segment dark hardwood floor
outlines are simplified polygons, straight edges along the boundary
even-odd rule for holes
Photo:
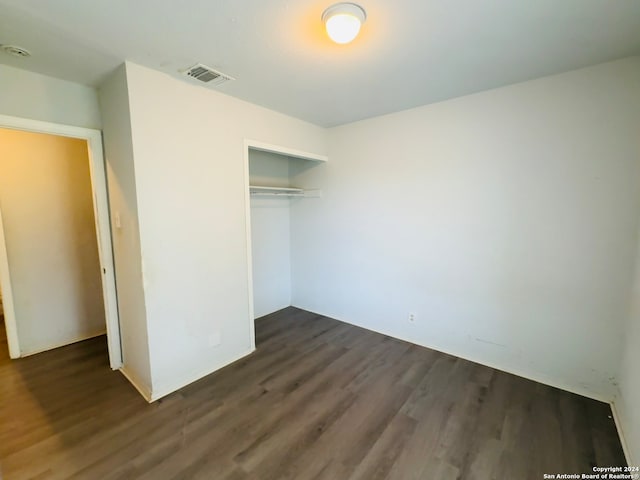
[[[588,473],[592,467],[626,464],[608,405],[307,312],[290,308],[256,321],[258,352],[149,406],[124,378],[108,368],[106,340],[102,337],[16,361],[9,361],[5,340],[0,347],[0,480],[38,479],[232,479],[363,480],[386,479],[541,479],[544,473]]]

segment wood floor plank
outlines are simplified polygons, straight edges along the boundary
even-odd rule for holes
[[[308,312],[291,307],[256,320],[257,352],[153,404],[147,404],[119,373],[109,370],[105,338],[100,337],[16,361],[8,360],[6,341],[0,341],[0,475],[3,479],[150,480],[190,479],[241,480],[435,480],[540,479],[543,473],[587,473],[594,466],[624,465],[624,458],[609,405]]]
[[[352,480],[385,480],[401,452],[413,434],[417,425],[417,421],[403,414],[399,413],[391,421],[353,473]]]

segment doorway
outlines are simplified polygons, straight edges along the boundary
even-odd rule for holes
[[[0,121],[5,147],[14,148],[19,161],[9,162],[5,151],[4,159],[14,185],[5,177],[0,206],[0,286],[10,358],[18,358],[106,333],[111,369],[120,369],[122,363],[105,170],[100,131],[0,115]],[[19,182],[25,182],[23,192]]]

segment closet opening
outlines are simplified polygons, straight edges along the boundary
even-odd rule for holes
[[[291,247],[298,225],[295,219],[314,202],[322,201],[322,191],[315,189],[309,174],[312,169],[321,168],[322,164],[329,159],[325,156],[253,141],[245,141],[245,176],[247,180],[247,233],[249,249],[250,315],[253,347],[255,348],[255,320],[266,316],[292,305],[292,280]]]

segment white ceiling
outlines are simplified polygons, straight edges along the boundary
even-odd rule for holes
[[[18,59],[0,53],[2,63],[97,87],[103,77],[125,59],[173,74],[199,61],[238,79],[216,88],[223,92],[323,126],[336,125],[640,53],[640,0],[359,0],[369,16],[357,41],[347,46],[334,45],[325,35],[320,20],[321,12],[335,0],[35,0],[0,0],[0,43],[17,44],[32,51],[31,59]]]

